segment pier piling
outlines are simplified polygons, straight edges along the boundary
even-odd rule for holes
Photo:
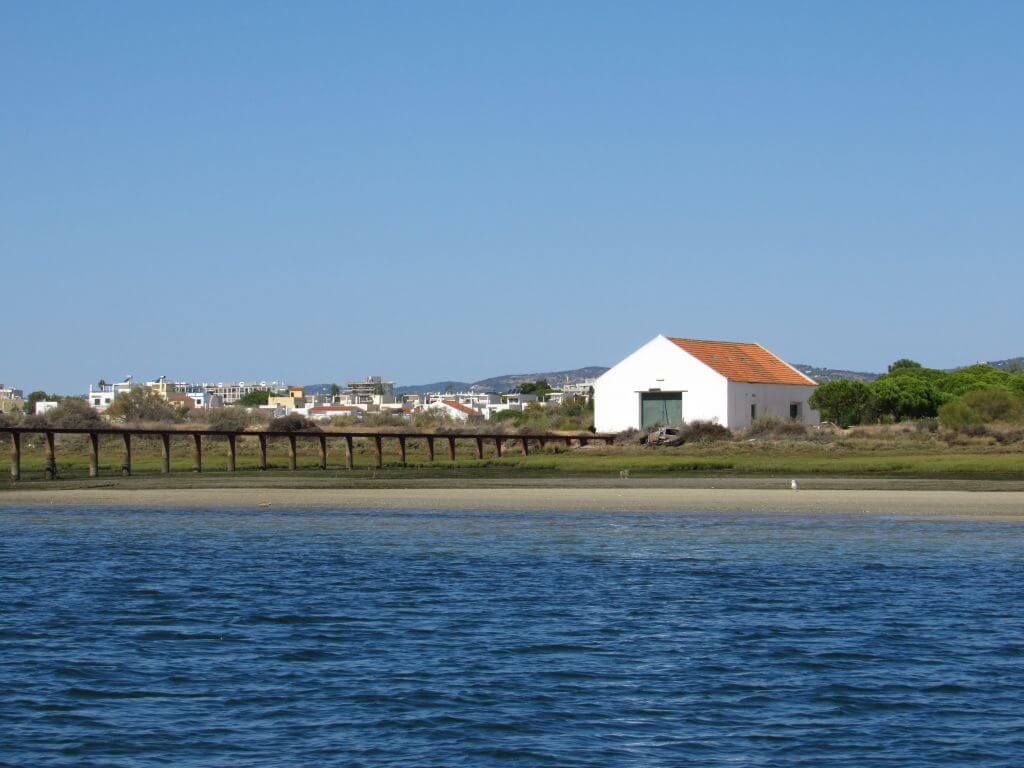
[[[21,477],[21,433],[10,432],[10,473],[13,481],[18,481]]]
[[[121,469],[122,476],[131,476],[132,466],[131,437],[131,433],[125,433],[123,436],[123,449]]]
[[[89,432],[89,477],[97,477],[99,473],[99,434],[95,432]]]
[[[170,445],[171,435],[168,433],[163,433],[160,435],[161,439],[161,472],[164,474],[170,474]]]
[[[57,473],[55,455],[55,436],[53,432],[45,432],[45,459],[46,467],[45,471],[48,479],[52,480],[56,479]]]
[[[261,471],[267,471],[267,434],[258,434],[259,446],[258,469]]]

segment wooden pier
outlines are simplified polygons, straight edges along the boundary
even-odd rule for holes
[[[436,461],[435,449],[439,442],[446,447],[448,460],[455,463],[457,441],[472,441],[477,459],[483,459],[485,442],[494,444],[496,456],[501,457],[506,446],[517,446],[523,456],[528,455],[532,444],[543,447],[550,443],[584,446],[591,442],[613,443],[614,435],[584,431],[561,431],[528,434],[482,433],[470,431],[412,432],[395,429],[340,429],[327,427],[316,430],[291,431],[260,429],[229,431],[177,426],[111,426],[94,428],[0,427],[0,433],[7,433],[10,441],[10,475],[14,481],[21,480],[21,451],[23,434],[44,434],[45,474],[48,479],[57,479],[56,434],[88,435],[90,478],[99,476],[100,436],[120,435],[123,441],[121,451],[121,475],[132,475],[132,437],[137,436],[159,437],[161,441],[161,473],[171,472],[171,437],[189,434],[192,438],[192,472],[203,472],[203,445],[209,438],[224,439],[228,447],[227,472],[235,472],[238,439],[255,439],[258,443],[257,469],[264,471],[268,468],[267,453],[269,439],[286,440],[288,447],[288,468],[293,471],[297,469],[297,446],[299,441],[316,441],[319,449],[319,470],[328,469],[328,441],[341,441],[344,447],[344,467],[354,469],[354,440],[358,438],[372,441],[375,469],[383,466],[385,440],[397,442],[400,464],[407,463],[407,444],[409,440],[425,441],[427,461]]]

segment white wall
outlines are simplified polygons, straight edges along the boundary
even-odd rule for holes
[[[728,427],[728,382],[725,377],[694,358],[663,336],[658,336],[627,357],[600,377],[594,383],[594,414],[596,430],[602,432],[617,432],[640,427],[640,392],[659,390],[667,392],[682,391],[682,414],[684,421],[714,420]]]
[[[761,384],[729,381],[729,414],[726,426],[734,430],[748,428],[751,424],[750,405],[756,402],[758,418],[769,414],[788,421],[790,412],[790,403],[801,402],[801,423],[814,426],[820,422],[820,413],[810,408],[807,400],[817,387],[811,386],[780,384]]]

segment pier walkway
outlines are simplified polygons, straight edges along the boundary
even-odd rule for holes
[[[0,427],[0,433],[8,433],[10,443],[10,473],[13,480],[21,480],[21,455],[22,435],[29,434],[44,434],[45,472],[48,479],[57,478],[56,443],[55,436],[59,434],[87,435],[89,450],[89,477],[99,476],[100,436],[117,435],[122,437],[121,474],[130,476],[132,469],[132,436],[160,437],[161,443],[161,472],[170,473],[171,437],[189,434],[192,438],[192,472],[202,472],[204,442],[212,438],[225,440],[228,448],[227,471],[232,473],[236,467],[236,446],[239,438],[258,440],[258,470],[267,470],[267,446],[270,439],[288,440],[289,469],[296,470],[297,444],[299,440],[317,441],[319,448],[319,469],[326,470],[328,466],[328,440],[343,440],[346,469],[354,469],[354,440],[360,438],[372,441],[376,468],[383,467],[383,446],[385,440],[397,441],[400,463],[406,464],[408,440],[425,441],[427,460],[435,462],[435,448],[438,441],[447,446],[448,460],[455,462],[457,441],[473,441],[478,459],[484,458],[484,444],[494,444],[496,456],[501,457],[506,444],[518,445],[521,455],[528,455],[532,443],[543,447],[549,443],[563,443],[567,446],[586,445],[591,441],[612,444],[615,435],[582,431],[555,431],[543,433],[483,433],[457,430],[436,432],[406,431],[398,429],[342,429],[326,427],[315,430],[289,431],[265,429],[248,429],[241,431],[202,429],[185,425],[163,426],[110,426],[94,428]]]

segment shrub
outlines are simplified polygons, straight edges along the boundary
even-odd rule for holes
[[[138,387],[126,393],[119,395],[111,405],[106,414],[111,418],[128,422],[139,421],[147,421],[168,422],[180,420],[180,414],[172,405],[150,389],[143,387]]]
[[[984,424],[997,421],[1010,422],[1020,421],[1024,413],[1024,398],[1008,391],[997,389],[969,391],[961,397],[961,402],[978,414]]]
[[[304,416],[294,413],[272,420],[269,425],[269,429],[275,431],[293,432],[306,431],[319,431],[319,427],[313,422]]]
[[[685,424],[679,433],[684,442],[711,442],[727,440],[731,440],[733,436],[730,430],[717,422],[697,420]]]
[[[1024,398],[1009,391],[997,389],[969,391],[958,399],[943,405],[939,410],[939,418],[942,426],[951,429],[963,430],[969,427],[1000,421],[1005,422],[1016,422],[1024,419]]]
[[[76,398],[66,398],[60,402],[60,405],[44,414],[47,420],[53,427],[72,429],[85,429],[104,426],[105,422],[97,411],[96,411],[84,400]]]
[[[210,427],[215,430],[236,431],[241,431],[250,426],[260,422],[259,415],[242,408],[233,406],[211,410],[208,414],[207,421]]]
[[[770,413],[755,420],[745,433],[750,437],[781,438],[806,436],[807,431],[805,426],[799,422],[781,419]]]

